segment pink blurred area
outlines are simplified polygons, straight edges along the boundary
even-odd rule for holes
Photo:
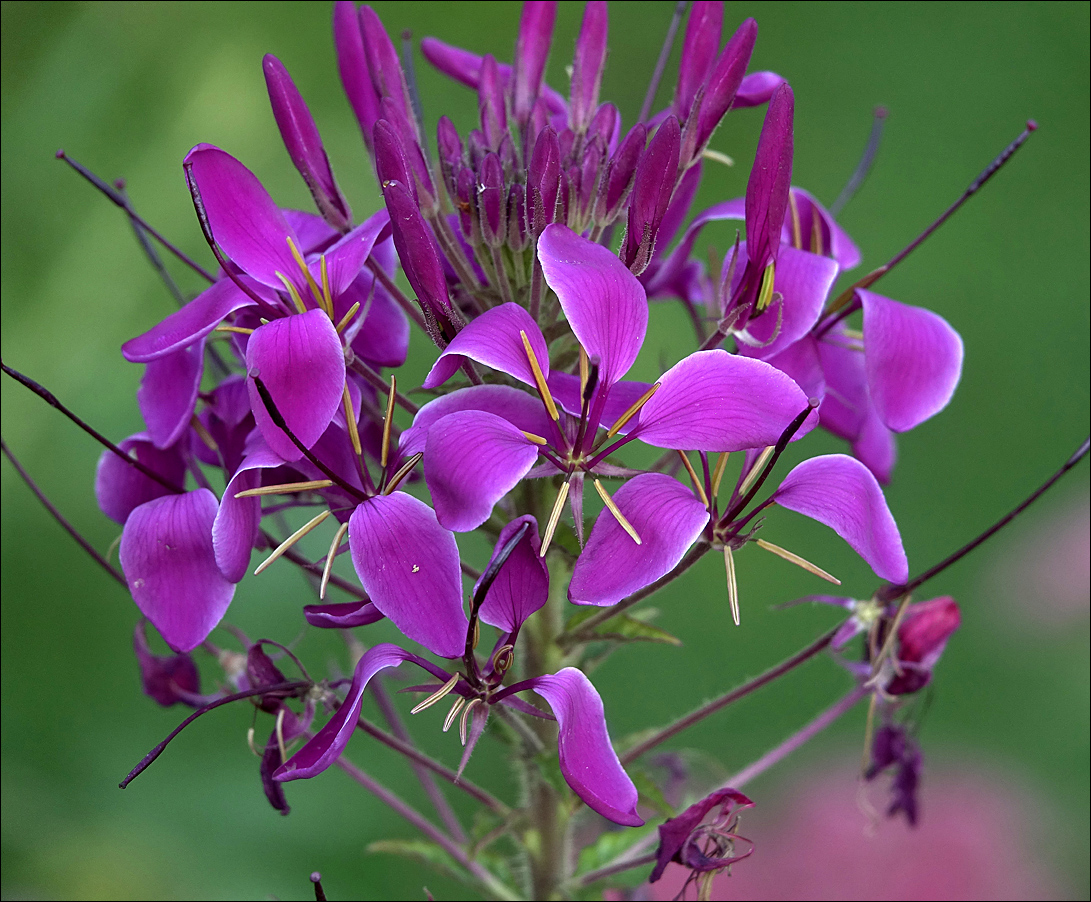
[[[711,899],[786,900],[957,900],[1052,899],[1069,897],[1068,889],[1051,868],[1044,802],[1009,776],[970,767],[940,775],[926,773],[921,798],[921,824],[914,830],[901,819],[884,818],[886,778],[879,777],[861,800],[856,773],[840,765],[813,773],[787,790],[778,805],[757,808],[743,816],[738,832],[755,842],[754,854],[715,878]],[[612,893],[608,898],[671,900],[681,893],[688,871],[672,864],[657,884],[641,886],[627,896]],[[696,899],[695,884],[687,890],[685,898]]]

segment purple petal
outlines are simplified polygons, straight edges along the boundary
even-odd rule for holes
[[[320,248],[327,247],[340,238],[341,234],[338,230],[332,227],[320,216],[309,212],[284,208],[282,211],[289,225],[294,229],[300,240],[300,249],[305,255],[314,252]]]
[[[570,125],[576,133],[585,131],[598,105],[598,97],[606,56],[608,22],[607,5],[603,0],[591,0],[586,5],[579,35],[577,39],[571,79]]]
[[[722,349],[696,352],[678,363],[662,376],[660,388],[641,410],[638,426],[632,433],[653,446],[683,450],[734,451],[773,445],[788,426],[807,406],[808,398],[788,376],[764,362],[730,354]],[[813,413],[796,436],[802,436],[817,423],[818,415]]]
[[[691,837],[711,810],[717,807],[721,808],[721,818],[728,817],[738,808],[746,808],[753,807],[753,802],[743,794],[731,788],[723,788],[716,791],[690,806],[677,816],[669,819],[658,828],[660,842],[657,854],[657,863],[649,878],[649,884],[659,880],[670,861],[678,861],[683,863],[682,854]]]
[[[800,224],[800,236],[805,247],[816,253],[832,257],[844,271],[858,266],[862,258],[858,248],[848,235],[836,222],[831,213],[822,206],[809,192],[799,188],[792,188],[791,193],[795,201]],[[782,242],[791,244],[793,239],[791,217],[786,220],[782,233]],[[812,233],[816,236],[822,247],[816,249],[812,244]]]
[[[709,512],[689,488],[666,474],[647,473],[630,479],[613,496],[613,500],[641,538],[643,544],[637,545],[608,509],[604,509],[597,519],[585,548],[577,561],[569,591],[569,599],[575,603],[609,606],[653,582],[673,569],[700,534],[709,520]]]
[[[123,525],[132,511],[142,504],[172,492],[148,477],[110,451],[105,449],[99,459],[95,479],[95,494],[100,508],[106,516]],[[138,433],[118,443],[120,449],[173,484],[184,486],[186,466],[178,446],[160,450],[146,433]]]
[[[369,625],[383,619],[384,615],[369,601],[356,601],[356,602],[304,605],[304,615],[307,623],[315,627],[343,629]]]
[[[576,668],[566,667],[553,676],[548,674],[527,681],[528,688],[532,688],[549,703],[559,724],[558,746],[561,770],[567,783],[590,808],[613,822],[626,826],[641,826],[644,822],[636,810],[638,791],[622,766],[610,741],[601,697],[586,676]]]
[[[263,61],[263,68],[274,117],[289,155],[311,192],[317,207],[330,224],[339,230],[347,229],[352,220],[351,210],[337,185],[316,125],[310,111],[284,65],[273,54],[267,54]]]
[[[716,57],[722,33],[723,7],[722,2],[695,2],[691,9],[681,53],[679,72],[674,101],[674,111],[682,121],[687,117],[698,89],[702,87]]]
[[[642,286],[617,257],[607,249],[580,236],[563,225],[555,224],[547,227],[538,242],[538,254],[547,283],[555,292],[575,335],[590,357],[598,356],[600,363],[600,384],[610,385],[622,378],[636,359],[646,333],[648,317],[647,299]]]
[[[599,423],[608,428],[651,388],[651,383],[624,380],[614,383],[609,389],[609,393],[599,416]],[[550,374],[548,384],[556,403],[570,413],[577,417],[581,414],[582,404],[582,397],[580,389],[580,377],[567,373],[556,371]],[[618,433],[624,435],[636,428],[638,421],[634,416]]]
[[[884,484],[889,483],[897,457],[897,447],[893,432],[881,421],[873,407],[869,405],[868,411],[858,435],[852,444],[853,455],[867,466],[880,482]]]
[[[540,329],[525,309],[514,303],[506,303],[488,310],[473,320],[455,336],[433,366],[423,384],[423,388],[435,388],[451,377],[465,359],[470,359],[507,374],[531,386],[535,385],[534,376],[519,332],[525,332],[544,375],[549,376],[549,352]]]
[[[377,243],[390,235],[389,215],[385,209],[380,209],[363,223],[346,234],[335,244],[323,253],[326,263],[331,295],[337,297],[357,278],[365,262]],[[320,259],[316,259],[308,265],[317,285],[322,283]]]
[[[351,0],[339,0],[335,5],[333,23],[334,39],[341,82],[361,129],[368,152],[372,151],[372,131],[378,115],[379,99],[371,83],[356,6]]]
[[[378,16],[370,6],[363,5],[358,12],[365,54],[374,89],[381,100],[389,98],[404,121],[410,123],[415,122],[404,77],[397,52]]]
[[[199,144],[185,157],[184,166],[198,189],[212,236],[228,257],[243,271],[264,284],[278,290],[284,288],[277,271],[294,281],[300,280],[299,267],[291,253],[287,241],[290,237],[299,247],[299,240],[285,218],[255,175],[238,160],[217,147],[207,144]]]
[[[812,518],[834,529],[872,568],[879,577],[898,584],[904,583],[908,578],[908,564],[898,529],[875,477],[862,463],[845,455],[829,455],[806,460],[791,471],[774,494],[773,499],[778,505]]]
[[[486,411],[506,420],[518,429],[542,436],[546,436],[553,427],[540,398],[512,386],[482,385],[462,389],[436,399],[423,406],[417,413],[412,426],[401,435],[399,445],[399,455],[405,458],[424,451],[428,433],[432,425],[443,417],[456,412],[466,410],[477,410]]]
[[[541,89],[543,76],[550,48],[557,4],[553,2],[536,2],[532,0],[524,4],[515,51],[513,96],[513,112],[518,123],[525,124]]]
[[[344,700],[336,712],[322,729],[274,773],[273,779],[281,782],[314,777],[332,765],[344,750],[356,729],[366,687],[372,677],[381,671],[418,657],[391,644],[380,644],[368,650],[357,663],[351,684]]]
[[[238,583],[245,576],[261,521],[261,496],[235,498],[236,493],[261,486],[261,470],[281,466],[284,462],[278,455],[263,446],[249,454],[232,478],[223,494],[212,528],[212,539],[217,563],[225,577],[233,583]]]
[[[125,343],[122,347],[122,353],[127,361],[147,363],[191,346],[208,335],[229,315],[236,310],[253,304],[253,300],[248,296],[228,277],[219,280],[183,307],[171,314],[147,332]]]
[[[461,656],[465,648],[468,621],[463,609],[461,578],[458,550],[453,534],[440,526],[432,509],[419,500],[402,492],[374,497],[358,505],[350,520],[349,536],[352,559],[363,588],[376,607],[409,638],[422,644],[438,656],[450,658]]]
[[[823,399],[826,392],[826,384],[818,349],[818,343],[812,338],[806,337],[765,358],[765,361],[787,375],[798,385],[809,398]],[[822,412],[824,408],[820,408],[820,422]],[[745,347],[741,350],[746,353]]]
[[[792,169],[794,96],[790,87],[785,83],[774,94],[765,118],[755,157],[755,162],[748,181],[745,204],[746,220],[746,234],[751,260],[757,269],[762,270],[775,255],[780,243],[781,230],[787,211]]]
[[[160,656],[153,654],[148,643],[143,620],[134,629],[133,646],[140,670],[142,687],[145,694],[164,707],[170,707],[178,703],[186,704],[200,696],[200,679],[198,670],[191,657],[187,654]]]
[[[395,246],[407,278],[421,304],[445,320],[450,316],[452,309],[438,250],[431,232],[424,220],[410,190],[403,183],[386,181],[383,185],[384,197],[390,214]]]
[[[344,332],[345,341],[351,343],[354,353],[375,367],[400,367],[407,358],[410,329],[405,312],[377,282],[374,275],[365,270],[335,301],[335,317],[340,321],[354,303],[360,302],[360,312]]]
[[[261,379],[288,428],[308,449],[318,440],[329,425],[341,402],[345,379],[345,359],[340,339],[328,316],[319,309],[266,323],[254,331],[248,342],[246,356],[249,394],[256,421],[270,448],[286,461],[298,460],[303,454],[281,429],[275,425],[253,381],[255,377]]]
[[[501,567],[479,610],[480,619],[509,633],[516,633],[529,616],[545,605],[548,595],[548,570],[544,560],[539,556],[540,544],[537,522],[533,516],[526,515],[510,521],[500,532],[492,557],[486,570],[490,569],[497,554],[524,524],[528,525],[527,531]],[[476,594],[481,580],[473,587]]]
[[[768,102],[779,87],[786,82],[784,78],[776,73],[769,71],[759,71],[747,75],[743,80],[736,94],[732,107],[736,109],[757,106]]]
[[[855,441],[859,435],[870,408],[863,354],[843,333],[842,329],[835,327],[816,344],[827,388],[820,410],[821,425],[835,434],[850,441]]]
[[[429,428],[424,456],[425,477],[434,502],[437,519],[448,529],[463,532],[475,529],[488,519],[495,504],[517,485],[533,465],[538,456],[538,446],[523,435],[521,430],[501,417],[479,410],[467,410],[441,418]]]
[[[203,371],[204,339],[195,344],[149,362],[137,393],[138,404],[148,429],[148,433],[157,447],[166,448],[176,443],[188,427],[193,416]]]
[[[741,24],[720,54],[709,77],[699,111],[697,138],[697,147],[704,147],[730,107],[743,80],[757,37],[757,24],[751,17]]]
[[[216,498],[208,489],[200,489],[185,494],[164,496],[148,502],[133,510],[124,526],[119,552],[120,562],[135,603],[173,649],[180,652],[190,651],[202,642],[221,620],[231,601],[236,586],[223,576],[216,562],[212,539],[212,526],[217,510]]]
[[[864,312],[865,361],[871,398],[881,420],[894,431],[903,432],[913,428],[942,410],[951,399],[960,378],[963,358],[963,345],[958,333],[940,316],[926,309],[905,305],[865,290],[857,290]]]
[[[671,199],[677,174],[681,149],[681,130],[677,119],[671,115],[657,129],[642,157],[635,174],[627,222],[627,229],[621,252],[621,258],[632,271],[638,274],[644,271],[656,251],[658,231]]]

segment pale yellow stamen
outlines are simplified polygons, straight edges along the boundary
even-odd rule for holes
[[[320,259],[320,270],[322,285],[322,298],[324,302],[324,308],[332,321],[334,314],[334,310],[329,281],[327,260],[324,254]]]
[[[542,437],[527,431],[522,431],[522,433],[528,440],[537,445],[543,446],[548,444],[548,440]]]
[[[310,272],[305,259],[289,235],[287,241],[292,255],[304,276],[318,307],[325,310],[324,300],[320,289]]]
[[[725,545],[723,550],[725,562],[728,598],[733,620],[736,626],[740,626],[740,619],[739,600],[735,566],[731,546]]]
[[[580,393],[581,401],[585,397],[590,376],[589,358],[582,344],[579,348],[579,363]]]
[[[456,673],[450,677],[448,681],[444,684],[431,695],[424,699],[411,709],[411,714],[415,714],[433,705],[442,700],[445,696],[451,692],[460,676]]]
[[[360,309],[360,302],[355,302],[349,309],[336,326],[336,331],[340,334],[343,332],[351,320]]]
[[[221,324],[214,329],[215,332],[242,334],[247,335],[252,334],[254,330],[250,328],[241,327]]]
[[[770,304],[772,300],[774,292],[775,270],[775,261],[771,261],[763,272],[762,280],[756,305],[756,309],[760,312],[765,310]]]
[[[270,556],[255,569],[254,574],[258,575],[277,559],[294,544],[323,522],[330,515],[330,511],[326,510],[312,519],[285,540],[274,550]]]
[[[704,488],[689,460],[686,454],[679,449],[677,452],[681,460],[691,479],[692,483],[700,498],[706,508],[710,507],[709,501]]]
[[[537,389],[553,421],[559,421],[559,413],[552,397],[541,368],[525,331],[521,330],[520,334],[529,362]]]
[[[219,450],[218,445],[198,417],[195,415],[191,417],[191,425],[194,430],[203,443],[214,453],[218,453]]]
[[[561,486],[543,536],[540,552],[540,557],[544,558],[552,540],[570,489],[569,481],[565,481]]]
[[[459,712],[467,702],[464,698],[458,696],[445,718],[443,726],[443,732],[446,733],[450,728]]]
[[[729,452],[723,452],[718,455],[712,478],[712,494],[714,498],[718,496],[721,483],[729,456]]]
[[[872,661],[873,669],[872,680],[879,674],[883,662],[891,653],[894,646],[903,616],[909,604],[909,596],[902,597],[902,599],[882,648]]]
[[[255,735],[255,729],[253,725],[247,729],[247,743],[250,750],[256,757],[262,757],[262,753],[257,748],[254,741]]]
[[[821,227],[820,223],[820,219],[816,212],[812,209],[810,245],[810,249],[813,254],[824,255]]]
[[[385,468],[388,462],[390,442],[393,423],[393,416],[397,391],[396,384],[396,378],[392,373],[388,397],[388,401],[383,426],[381,453],[381,466]]]
[[[657,382],[647,390],[644,394],[626,410],[610,428],[607,433],[607,438],[611,438],[632,419],[651,398],[661,386],[661,382]]]
[[[482,700],[478,698],[474,698],[464,708],[461,716],[459,732],[462,746],[466,746],[467,736],[467,728],[469,715],[474,707]]]
[[[400,467],[391,478],[386,486],[383,490],[382,494],[387,495],[391,494],[423,457],[423,452],[417,452]]]
[[[792,246],[797,249],[803,249],[801,222],[794,192],[789,191],[789,200],[790,216],[792,224]]]
[[[613,515],[619,524],[634,541],[637,545],[641,545],[642,541],[638,533],[619,509],[614,501],[608,494],[599,479],[594,479],[594,485],[596,490],[606,506]]]
[[[276,271],[276,275],[282,282],[290,296],[297,310],[301,314],[308,311],[302,300],[296,288],[286,276],[279,271]]]
[[[755,543],[760,547],[790,562],[815,575],[836,585],[841,585],[841,581],[816,565],[797,555],[779,546],[758,538]]]
[[[275,731],[282,762],[287,761],[288,757],[284,739],[283,726],[285,718],[285,709],[281,707],[278,711],[275,726]]]
[[[759,475],[771,456],[774,450],[774,446],[769,446],[763,451],[747,474],[739,488],[739,494],[744,495]]]
[[[359,437],[355,414],[352,404],[347,381],[343,388],[342,404],[351,442],[357,456],[362,456],[362,446]]]
[[[340,526],[335,535],[329,549],[323,571],[320,587],[320,599],[324,600],[333,565],[337,551],[348,529],[349,524],[345,523]]]
[[[735,163],[733,158],[721,152],[707,148],[701,154],[702,157],[729,167],[733,167]]]
[[[267,486],[241,491],[235,494],[235,498],[253,497],[277,494],[287,494],[307,491],[329,487],[333,484],[332,480],[325,479],[302,482]]]

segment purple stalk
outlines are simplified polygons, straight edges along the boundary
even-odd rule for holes
[[[638,117],[637,122],[644,123],[648,120],[658,89],[660,81],[671,52],[673,45],[686,5],[686,0],[677,0],[667,32]]]
[[[877,106],[874,111],[872,124],[863,154],[854,171],[835,201],[829,206],[829,212],[835,218],[852,198],[863,183],[872,168],[879,146],[888,110],[882,106]]]

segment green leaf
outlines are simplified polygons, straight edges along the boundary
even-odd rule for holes
[[[472,885],[477,885],[477,881],[467,874],[448,852],[435,843],[420,839],[408,839],[404,840],[381,840],[371,843],[367,848],[368,853],[383,853],[396,855],[428,865],[441,874]]]
[[[660,613],[652,607],[635,613],[621,613],[598,625],[593,631],[595,638],[618,643],[640,641],[653,642],[681,646],[682,641],[666,631],[654,626],[649,621]],[[599,609],[595,607],[588,607],[569,618],[566,624],[566,632],[573,633],[579,630],[581,624],[592,616],[599,613]]]
[[[640,799],[644,804],[650,807],[665,818],[675,817],[675,810],[666,800],[660,788],[646,771],[630,767],[628,772],[638,791]]]
[[[639,828],[631,828],[620,830],[607,830],[595,842],[581,850],[579,857],[578,873],[583,873],[600,868],[614,861],[636,843],[655,831],[657,827],[653,823]]]

